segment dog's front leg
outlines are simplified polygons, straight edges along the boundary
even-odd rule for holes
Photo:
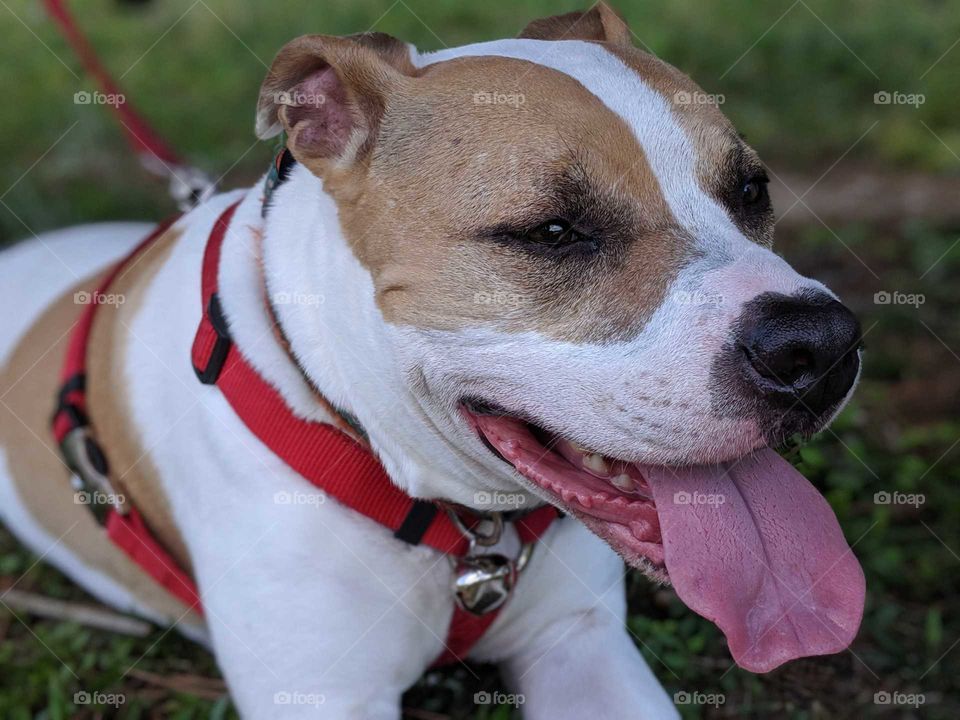
[[[281,585],[258,580],[249,579],[245,588],[222,586],[204,598],[215,653],[241,716],[252,720],[303,717],[337,720],[399,720],[401,694],[425,669],[440,643],[414,614],[429,618],[429,611],[404,607],[416,602],[407,596],[400,602],[385,589],[354,592],[362,579],[329,578],[324,593],[311,592],[311,584],[293,574]],[[442,639],[442,626],[435,629]]]
[[[195,566],[215,654],[241,715],[252,720],[305,717],[335,720],[397,720],[400,716],[400,697],[440,652],[450,618],[449,565],[443,556],[424,548],[409,549],[364,518],[353,518],[330,502],[317,508],[290,505],[230,514],[230,521],[215,519],[217,540],[199,544]]]
[[[675,707],[635,646],[622,625],[607,609],[600,607],[566,617],[553,623],[538,635],[537,641],[505,664],[507,680],[522,698],[524,720],[559,720],[589,718],[593,720],[666,720],[679,717]]]

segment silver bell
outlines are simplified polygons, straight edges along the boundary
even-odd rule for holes
[[[457,604],[463,609],[475,615],[482,615],[500,608],[508,599],[515,584],[517,573],[516,562],[502,555],[496,554],[465,556],[455,565],[454,592]]]

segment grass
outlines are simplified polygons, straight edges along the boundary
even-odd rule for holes
[[[857,311],[867,332],[864,377],[856,399],[831,429],[799,450],[801,468],[832,503],[868,577],[868,600],[863,628],[850,653],[799,662],[762,677],[731,668],[724,641],[714,626],[691,613],[668,591],[656,591],[640,576],[630,580],[630,623],[652,668],[670,692],[723,693],[721,706],[681,705],[685,717],[960,717],[960,621],[955,598],[960,596],[960,360],[958,228],[903,223],[883,228],[845,225],[809,228],[778,237],[778,247],[797,268],[827,282]],[[895,170],[959,172],[960,128],[955,116],[960,50],[960,7],[936,2],[702,2],[675,0],[670,3],[620,3],[640,42],[691,74],[708,92],[725,94],[724,109],[766,159],[777,166],[823,172],[837,159]],[[577,2],[528,0],[473,2],[410,0],[396,5],[370,0],[330,3],[296,0],[254,5],[219,1],[137,4],[90,0],[73,4],[107,63],[120,74],[132,100],[183,153],[211,171],[226,172],[226,187],[252,181],[269,161],[270,149],[252,139],[252,110],[265,65],[283,42],[301,32],[351,33],[374,27],[430,48],[510,35],[532,17],[573,9]],[[72,104],[73,93],[93,86],[79,74],[72,56],[32,2],[10,1],[0,12],[5,41],[0,48],[5,104],[0,123],[5,161],[0,178],[0,242],[71,223],[101,219],[160,217],[171,209],[161,186],[143,175],[103,108]],[[120,717],[234,717],[227,697],[205,698],[156,686],[141,674],[217,676],[215,662],[205,651],[160,628],[146,639],[129,639],[64,623],[0,614],[0,716],[15,718],[94,717],[97,710],[72,703],[77,690],[125,693]],[[406,695],[405,706],[454,718],[504,719],[517,716],[510,708],[476,707],[472,694],[501,687],[493,669],[482,672],[479,681],[462,669],[432,674]],[[20,579],[18,587],[60,598],[84,599],[83,593],[0,531],[0,578]],[[874,704],[874,692],[923,693],[921,710]],[[920,107],[875,105],[872,95],[883,90],[926,95]],[[880,291],[923,294],[919,307],[875,303]],[[925,496],[917,506],[875,503],[875,495],[897,491]]]

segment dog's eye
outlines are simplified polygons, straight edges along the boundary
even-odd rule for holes
[[[590,257],[602,247],[602,235],[597,235],[578,228],[568,221],[558,218],[554,218],[537,224],[518,223],[511,226],[497,226],[481,231],[479,237],[488,238],[513,250],[557,260],[562,260],[573,257]]]
[[[764,176],[755,176],[744,183],[741,188],[741,200],[744,206],[749,207],[757,206],[766,204],[769,200],[767,187],[768,179]]]
[[[567,245],[588,239],[585,236],[575,230],[565,220],[554,219],[523,233],[522,236],[525,240],[542,245],[554,247]]]

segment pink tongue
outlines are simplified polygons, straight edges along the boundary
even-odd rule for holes
[[[717,624],[726,636],[732,655],[740,666],[754,672],[767,672],[796,657],[836,653],[848,646],[859,628],[864,604],[865,581],[862,569],[847,544],[830,506],[809,482],[775,452],[765,448],[735,462],[720,465],[679,468],[640,466],[653,490],[661,528],[668,574],[680,598],[692,609]]]

